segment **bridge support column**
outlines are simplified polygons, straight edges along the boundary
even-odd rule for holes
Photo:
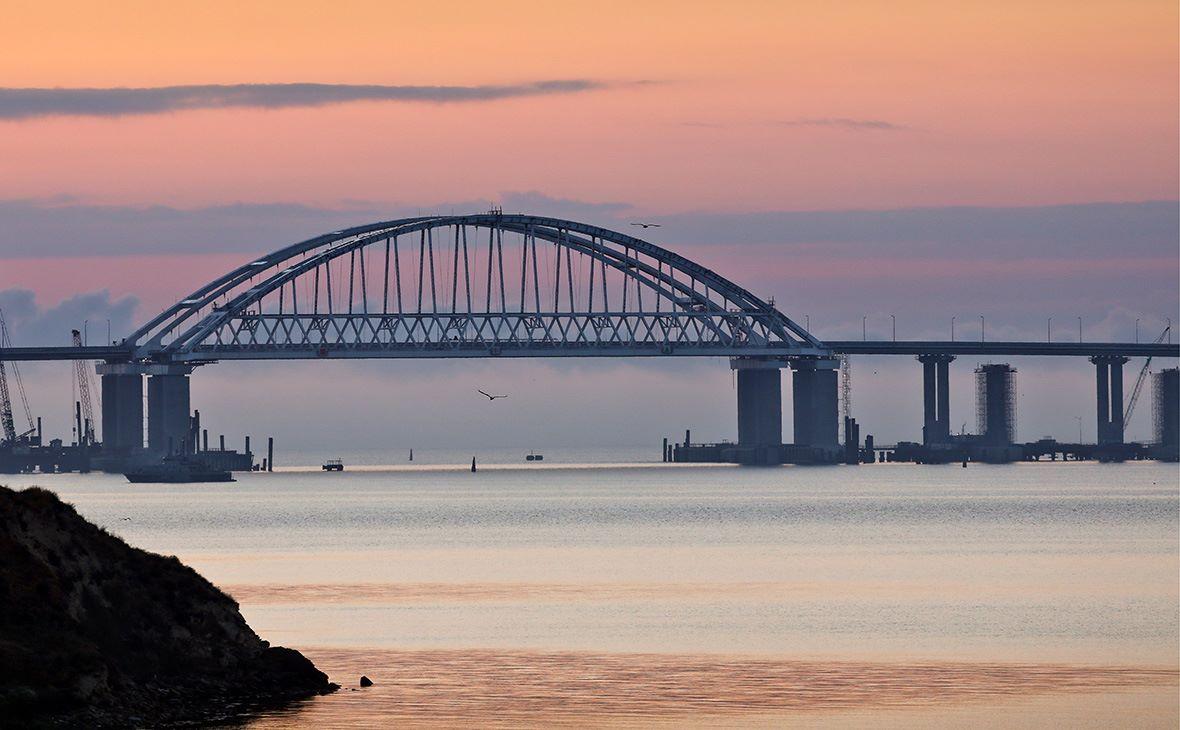
[[[935,354],[926,354],[917,356],[923,367],[923,412],[924,416],[923,441],[925,445],[948,443],[950,439],[949,406],[949,363],[955,359],[955,355]]]
[[[185,367],[175,367],[166,372],[150,375],[148,379],[148,448],[153,452],[162,454],[170,452],[192,451],[195,445],[190,439],[190,414],[191,410],[189,373],[192,369]]]
[[[1129,358],[1117,355],[1100,355],[1089,358],[1096,368],[1097,412],[1097,441],[1099,445],[1124,443],[1123,386],[1123,366]]]
[[[101,419],[103,450],[108,456],[133,454],[143,448],[143,377],[137,374],[101,374],[102,404]]]
[[[735,360],[730,365],[736,370],[737,384],[738,442],[741,446],[780,446],[782,442],[782,404],[780,362],[766,361]]]
[[[838,414],[838,360],[830,358],[791,359],[794,430],[794,444],[802,446],[810,446],[835,454],[841,450],[838,440],[839,425]]]

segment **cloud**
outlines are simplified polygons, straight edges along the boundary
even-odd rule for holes
[[[599,203],[552,197],[537,191],[505,192],[499,196],[501,205],[505,212],[521,212],[538,215],[566,218],[591,223],[606,219],[615,219],[634,208],[630,204],[615,202]]]
[[[801,118],[786,120],[781,120],[774,123],[778,126],[789,127],[810,127],[835,128],[856,131],[900,131],[909,129],[908,126],[882,120],[872,119],[861,119],[838,117],[824,117],[822,118]]]
[[[0,289],[0,308],[3,312],[13,344],[17,346],[43,346],[69,344],[72,329],[86,330],[88,344],[101,344],[106,338],[106,327],[109,319],[113,339],[133,331],[132,322],[139,303],[137,297],[127,296],[113,301],[108,290],[77,294],[47,309],[38,303],[33,291],[26,289]]]
[[[1079,258],[1121,260],[1137,256],[1176,257],[1175,243],[1180,233],[1180,207],[1175,200],[1016,207],[949,206],[874,210],[774,211],[733,213],[693,212],[648,217],[664,225],[663,238],[682,244],[726,244],[761,245],[832,257],[874,255],[962,260],[1015,260],[1032,257],[1061,257],[1063,261]]]
[[[481,213],[497,202],[505,211],[562,217],[605,225],[617,225],[617,217],[632,207],[623,203],[597,203],[552,197],[533,191],[500,193],[496,199],[457,201],[429,205],[393,204],[349,199],[339,208],[318,207],[292,203],[238,204],[185,209],[162,206],[112,206],[79,204],[68,199],[36,200],[0,200],[0,262],[5,258],[31,258],[65,256],[119,256],[133,254],[262,253],[333,229],[416,215]]]
[[[660,215],[645,213],[644,218],[663,225],[659,233],[646,236],[675,249],[708,246],[763,246],[787,252],[829,257],[882,256],[952,261],[1007,260],[1060,257],[1064,262],[1081,259],[1118,261],[1146,257],[1175,257],[1175,242],[1180,234],[1180,208],[1175,200],[1020,207],[938,207],[879,210],[778,211],[730,213],[689,212]],[[427,205],[350,201],[340,209],[288,203],[240,204],[187,209],[159,206],[97,206],[64,201],[0,200],[0,259],[141,254],[262,253],[336,228],[413,215],[479,213],[497,201],[505,211],[562,217],[622,230],[634,208],[623,202],[591,202],[550,196],[536,191],[501,191],[494,199],[447,202]]]
[[[209,85],[194,85],[140,88],[0,88],[0,120],[18,120],[49,116],[91,116],[110,117],[164,113],[197,109],[313,107],[362,101],[465,103],[534,96],[577,93],[605,88],[606,83],[586,79],[539,80],[520,84],[462,86],[363,85],[307,83]]]

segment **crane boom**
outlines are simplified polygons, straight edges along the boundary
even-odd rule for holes
[[[1124,424],[1129,423],[1131,416],[1133,413],[1146,379],[1152,358],[1148,357],[1145,362],[1139,373],[1125,409],[1123,420]],[[1170,326],[1167,326],[1154,342],[1158,344],[1164,341],[1170,330]]]
[[[74,360],[74,366],[79,398],[83,419],[82,427],[87,430],[79,435],[79,444],[93,443],[94,439],[94,427],[95,423],[90,393],[90,384],[86,369],[86,361]],[[73,346],[82,347],[81,331],[74,329],[72,333]]]
[[[0,360],[0,430],[2,430],[3,441],[15,445],[16,436],[5,366],[4,362]]]
[[[7,379],[7,365],[0,360],[0,436],[0,440],[13,445],[17,444],[18,438],[15,428],[10,392]],[[31,427],[32,418],[17,367],[15,363],[11,363],[11,368]],[[0,347],[7,347],[11,344],[2,310],[0,310]]]

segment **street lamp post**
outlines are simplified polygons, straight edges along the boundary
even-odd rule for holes
[[[896,341],[896,319],[895,315],[891,314],[892,328],[892,338],[895,343]]]
[[[1135,324],[1135,343],[1139,343],[1139,325],[1140,319],[1136,317]]]
[[[981,323],[981,342],[985,342],[985,320],[984,315],[979,315]]]
[[[955,342],[955,332],[954,328],[955,322],[956,317],[952,316],[951,319],[951,342]]]
[[[1078,329],[1079,337],[1078,342],[1081,343],[1083,338],[1082,331],[1082,317],[1078,315]]]
[[[1052,317],[1047,318],[1047,342],[1051,343],[1051,327]]]
[[[862,316],[862,340],[867,342],[867,315]]]

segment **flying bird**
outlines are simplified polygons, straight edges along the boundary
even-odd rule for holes
[[[493,395],[488,393],[481,390],[477,390],[480,394],[486,397],[491,401],[500,398],[506,398],[508,395]]]
[[[641,227],[645,229],[655,227],[661,227],[661,224],[650,223],[636,222],[632,222],[631,225],[633,226],[637,226]]]

